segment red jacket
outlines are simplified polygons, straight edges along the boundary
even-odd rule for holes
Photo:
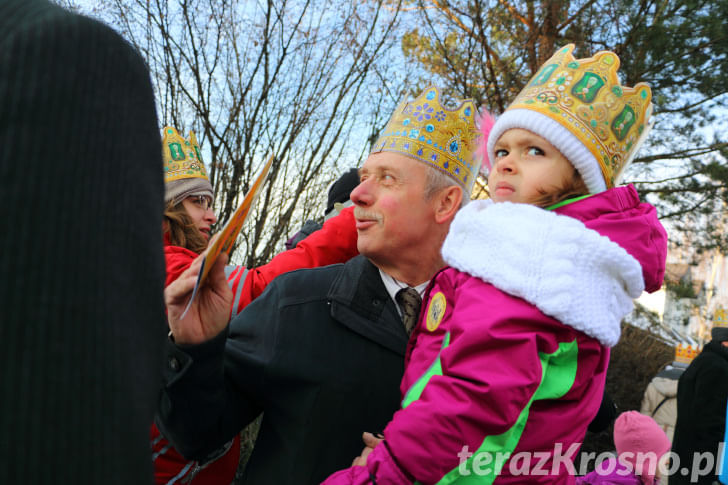
[[[270,281],[282,273],[297,269],[323,266],[343,262],[357,255],[357,236],[353,215],[353,208],[346,208],[341,214],[326,221],[322,229],[313,233],[301,242],[293,249],[280,253],[267,264],[251,270],[241,266],[227,268],[228,281],[233,291],[234,300],[231,310],[231,318],[238,314],[254,299],[261,294]],[[200,485],[222,484],[228,485],[233,481],[238,465],[240,450],[240,439],[238,435],[221,456],[203,466],[194,461],[187,460],[173,448],[169,442],[161,435],[157,427],[153,425],[151,431],[155,484],[182,483]],[[184,248],[171,245],[165,234],[165,254],[167,274],[165,287],[178,278],[183,271],[187,269],[198,254]]]

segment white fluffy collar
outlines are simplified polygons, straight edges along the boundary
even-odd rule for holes
[[[524,299],[548,315],[599,340],[603,344],[610,347],[616,345],[620,335],[620,321],[633,307],[633,299],[638,297],[644,289],[641,267],[638,261],[617,244],[587,227],[580,221],[529,205],[504,202],[495,204],[490,201],[473,201],[459,211],[452,224],[442,250],[444,259],[447,264],[493,285],[507,293]]]

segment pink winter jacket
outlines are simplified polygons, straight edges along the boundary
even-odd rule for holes
[[[616,344],[620,333],[620,322],[644,288],[653,291],[660,287],[664,273],[667,238],[652,206],[640,202],[633,186],[615,188],[549,212],[529,205],[475,201],[458,212],[443,248],[443,257],[450,266],[436,275],[429,289],[406,355],[406,371],[401,383],[402,405],[384,431],[385,440],[368,455],[367,464],[341,471],[328,478],[325,484],[476,483],[574,483],[573,459],[602,399],[610,347]]]

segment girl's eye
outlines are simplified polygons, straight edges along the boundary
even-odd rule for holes
[[[543,150],[537,147],[533,146],[529,147],[527,152],[529,155],[538,156],[543,156],[544,154]]]
[[[508,151],[504,149],[499,149],[494,151],[494,154],[496,158],[500,158],[504,157],[508,155]]]

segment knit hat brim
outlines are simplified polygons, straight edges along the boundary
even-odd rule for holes
[[[332,184],[328,192],[327,206],[325,212],[327,214],[333,210],[335,203],[341,203],[345,202],[349,199],[351,191],[359,185],[360,179],[358,171],[356,168],[351,168]]]
[[[512,109],[504,112],[496,121],[490,132],[487,143],[487,156],[489,157],[491,166],[494,160],[494,146],[501,135],[510,129],[521,128],[529,131],[545,139],[555,147],[578,171],[585,183],[590,193],[598,193],[606,190],[606,186],[600,165],[588,148],[567,128],[547,116],[537,112],[526,109]]]
[[[171,181],[165,184],[165,204],[172,202],[172,205],[176,205],[187,197],[198,195],[204,195],[210,197],[211,200],[214,200],[214,192],[209,180],[198,177],[188,178]]]

